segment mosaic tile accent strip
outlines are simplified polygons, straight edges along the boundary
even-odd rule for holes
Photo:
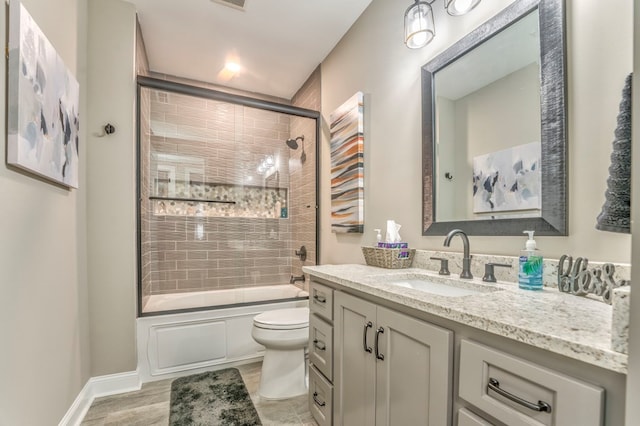
[[[164,179],[155,180],[156,196],[150,198],[153,203],[153,211],[155,216],[182,216],[215,217],[270,218],[288,218],[288,190],[284,188],[270,188],[251,186],[243,186],[202,182],[174,182]]]

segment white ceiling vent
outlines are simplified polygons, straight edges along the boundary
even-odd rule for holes
[[[245,10],[245,6],[246,0],[210,0],[213,2],[221,4],[235,9],[244,11]]]

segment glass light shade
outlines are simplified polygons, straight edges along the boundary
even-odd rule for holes
[[[463,15],[467,13],[473,9],[479,4],[481,0],[445,0],[445,8],[448,14],[454,16],[458,16]]]
[[[417,1],[409,7],[405,13],[405,43],[408,48],[414,49],[423,47],[429,43],[435,36],[435,30],[432,6],[427,2],[415,0]]]

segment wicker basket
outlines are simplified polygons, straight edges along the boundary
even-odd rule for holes
[[[407,248],[397,249],[380,248],[367,246],[362,246],[362,251],[367,265],[391,269],[409,268],[413,260],[416,250]],[[408,257],[404,258],[399,258],[400,254],[408,251],[409,253]]]

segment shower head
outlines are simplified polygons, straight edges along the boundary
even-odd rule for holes
[[[294,150],[298,149],[299,145],[298,144],[298,140],[304,141],[304,135],[297,137],[294,139],[288,139],[286,142],[287,146],[291,149]]]

